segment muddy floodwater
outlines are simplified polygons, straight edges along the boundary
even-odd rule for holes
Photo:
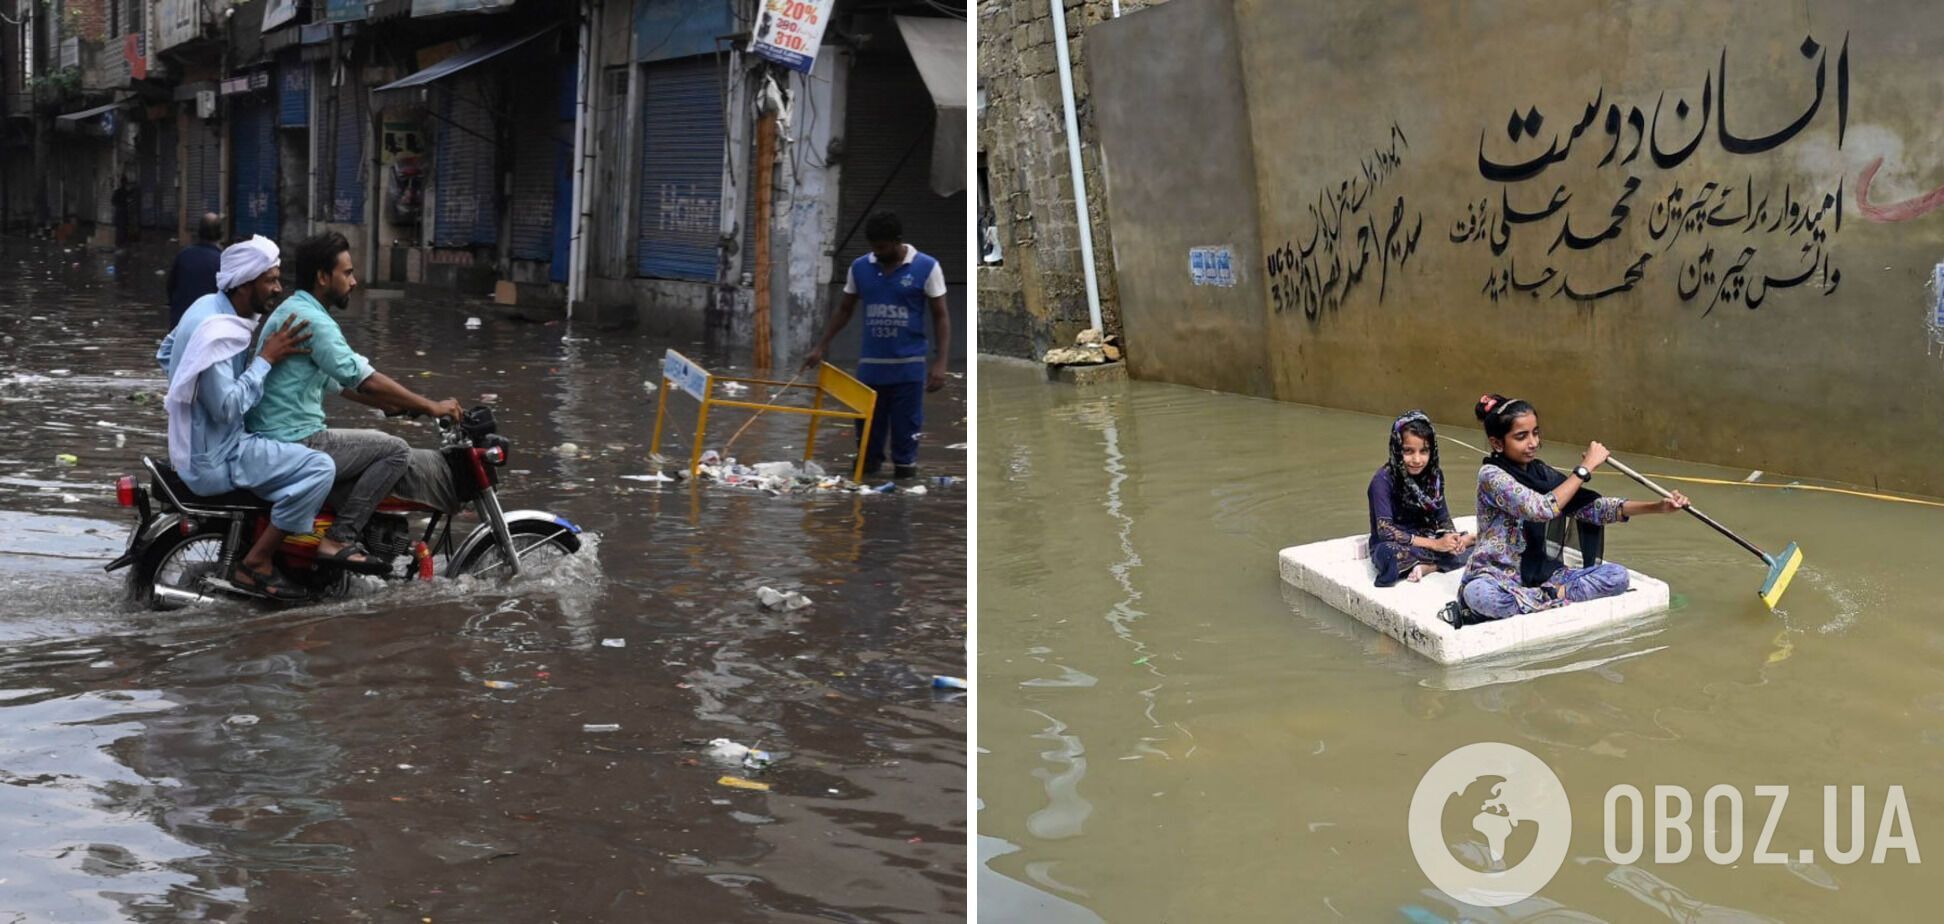
[[[1699,507],[1762,545],[1800,543],[1807,560],[1775,615],[1755,597],[1766,568],[1687,516],[1647,516],[1609,530],[1607,556],[1672,585],[1670,613],[1559,651],[1442,668],[1306,595],[1280,587],[1275,557],[1281,547],[1366,532],[1365,487],[1384,457],[1389,420],[1149,383],[1084,390],[1047,384],[1040,370],[982,360],[979,381],[979,895],[984,919],[1052,921],[1818,921],[1932,918],[1937,879],[1894,849],[1883,864],[1835,862],[1824,849],[1823,786],[1844,786],[1837,845],[1850,848],[1848,786],[1865,786],[1864,841],[1874,848],[1890,785],[1903,786],[1921,861],[1944,853],[1944,570],[1936,562],[1944,509],[1823,493],[1681,484]],[[1567,789],[1574,824],[1563,868],[1537,896],[1502,909],[1460,908],[1434,890],[1412,857],[1405,817],[1420,776],[1454,747],[1488,740],[1516,745],[1546,761]],[[1610,862],[1603,844],[1603,797],[1620,784],[1680,786],[1693,796],[1693,853],[1684,863]],[[1739,789],[1745,809],[1739,860],[1720,865],[1702,855],[1702,795],[1719,783]],[[1751,473],[1636,456],[1610,447],[1638,471],[1739,480]],[[1786,863],[1751,862],[1770,807],[1756,786],[1792,788],[1767,848]],[[1478,455],[1445,442],[1441,459],[1453,483],[1474,485]],[[1610,469],[1593,486],[1609,495],[1650,496]],[[1549,462],[1576,460],[1588,434],[1548,442]],[[1841,438],[1813,409],[1804,409],[1802,439]],[[1441,432],[1483,446],[1475,421],[1439,421]],[[1452,490],[1454,515],[1471,514],[1471,489]],[[1725,856],[1733,832],[1724,819],[1715,841]]]
[[[49,921],[370,921],[913,920],[964,914],[966,703],[930,689],[933,675],[964,675],[966,502],[962,486],[915,495],[775,497],[758,492],[644,482],[655,398],[646,388],[666,347],[732,372],[744,355],[658,335],[495,320],[465,329],[484,306],[400,296],[361,298],[343,318],[347,338],[380,368],[428,395],[474,404],[491,394],[514,453],[501,494],[507,507],[557,511],[590,534],[579,557],[511,584],[365,585],[349,600],[279,611],[232,603],[161,615],[130,609],[104,564],[122,551],[133,514],[116,506],[112,480],[167,452],[154,345],[163,332],[162,249],[119,255],[0,240],[0,920]],[[964,476],[965,387],[959,377],[927,402],[924,474]],[[741,435],[733,454],[748,462],[799,457],[802,422],[770,414]],[[760,775],[713,762],[699,744],[716,737],[757,744],[780,759]],[[430,425],[390,421],[332,400],[334,424],[382,427],[426,448],[437,445]],[[687,454],[696,405],[674,401],[668,452]],[[812,607],[767,611],[755,599],[762,585],[803,592]],[[710,436],[725,441],[746,417],[718,411]],[[845,457],[828,429],[818,455],[833,468]],[[723,775],[754,777],[768,792],[719,785]]]

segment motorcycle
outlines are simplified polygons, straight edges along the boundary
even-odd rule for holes
[[[580,528],[563,517],[540,510],[504,511],[497,494],[501,469],[507,464],[512,443],[498,432],[490,409],[482,405],[464,413],[456,423],[440,417],[440,450],[456,501],[475,510],[481,523],[455,546],[452,515],[431,505],[395,496],[383,500],[358,538],[370,555],[392,562],[386,580],[433,579],[436,554],[446,557],[446,576],[516,576],[542,559],[573,555],[581,549]],[[105,567],[111,573],[126,567],[130,598],[151,609],[171,610],[228,595],[264,599],[227,581],[256,537],[269,527],[270,503],[245,490],[208,498],[191,492],[170,464],[143,457],[150,481],[145,489],[134,475],[117,480],[117,503],[138,513],[125,553]],[[277,553],[276,566],[292,584],[308,592],[300,604],[344,595],[350,587],[350,574],[340,567],[318,563],[318,543],[336,519],[328,503],[317,515],[312,533],[286,535]],[[412,518],[430,515],[422,535],[413,541]]]

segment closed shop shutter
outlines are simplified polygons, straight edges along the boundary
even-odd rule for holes
[[[285,56],[278,70],[278,126],[284,128],[308,128],[310,119],[310,96],[312,72],[312,66],[299,61],[295,54]]]
[[[495,189],[495,152],[493,115],[483,100],[478,80],[461,79],[448,89],[438,92],[437,106],[442,118],[436,121],[433,167],[435,215],[433,241],[436,246],[457,247],[498,243],[498,223]]]
[[[966,193],[944,198],[930,191],[929,179],[931,139],[928,128],[936,122],[936,107],[911,59],[902,55],[858,55],[850,72],[845,121],[845,156],[841,177],[839,220],[835,231],[841,245],[834,255],[834,278],[841,281],[851,261],[868,251],[861,222],[870,213],[887,210],[900,216],[906,242],[938,260],[949,285],[962,285],[966,282],[969,224]]]
[[[713,55],[645,65],[645,78],[637,270],[642,276],[713,282],[717,275],[725,143],[723,70]]]
[[[178,132],[173,118],[144,123],[141,173],[138,179],[141,187],[141,223],[144,227],[174,229],[177,223],[178,183]]]
[[[553,259],[555,218],[556,180],[560,161],[571,160],[571,123],[563,125],[558,118],[560,90],[557,71],[552,82],[541,78],[516,83],[514,114],[519,128],[514,137],[510,253],[515,260],[546,261]]]
[[[188,162],[184,165],[186,202],[192,228],[204,212],[221,212],[221,163],[222,149],[219,123],[192,117],[189,124],[186,155]]]
[[[279,235],[280,225],[277,179],[278,157],[275,132],[276,110],[271,99],[243,98],[232,107],[232,200],[235,217],[235,232],[240,238],[257,233],[273,239]]]
[[[348,73],[345,83],[331,94],[333,113],[333,135],[330,141],[331,177],[328,219],[339,223],[362,224],[365,210],[365,185],[368,177],[364,144],[368,115],[364,86]]]

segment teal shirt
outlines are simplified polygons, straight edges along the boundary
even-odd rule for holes
[[[327,428],[322,399],[327,386],[336,392],[359,385],[374,371],[367,359],[350,349],[339,326],[322,304],[307,292],[298,291],[287,298],[270,316],[263,327],[265,337],[281,328],[290,317],[309,322],[308,353],[294,354],[274,366],[264,383],[263,396],[247,416],[248,431],[280,442],[297,442]]]

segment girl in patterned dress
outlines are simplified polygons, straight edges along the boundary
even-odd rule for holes
[[[1628,589],[1628,572],[1621,564],[1598,561],[1600,527],[1650,513],[1670,513],[1686,507],[1689,500],[1676,491],[1670,500],[1647,502],[1602,497],[1583,487],[1609,455],[1602,443],[1592,442],[1572,473],[1561,473],[1538,459],[1540,432],[1536,409],[1528,402],[1491,393],[1480,398],[1474,413],[1482,421],[1493,451],[1478,472],[1479,539],[1461,584],[1461,601],[1477,618],[1498,619],[1616,595]],[[1587,567],[1567,568],[1557,556],[1557,539],[1548,543],[1547,525],[1562,517],[1571,517],[1581,527]]]
[[[1413,582],[1434,571],[1451,571],[1463,566],[1476,537],[1456,531],[1446,503],[1435,433],[1430,421],[1421,411],[1413,410],[1395,419],[1390,429],[1388,462],[1374,473],[1368,488],[1370,557],[1377,570],[1376,587],[1390,587],[1402,580]]]

